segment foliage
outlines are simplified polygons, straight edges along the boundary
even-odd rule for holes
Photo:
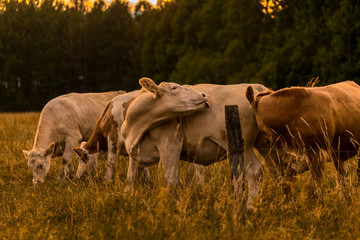
[[[15,114],[0,114],[0,160],[0,239],[7,239],[165,239],[331,239],[356,239],[360,237],[359,225],[360,221],[360,190],[357,183],[355,159],[349,160],[346,167],[349,171],[344,190],[337,182],[336,169],[328,162],[321,187],[322,191],[318,200],[308,200],[305,186],[309,177],[308,172],[298,176],[291,186],[293,194],[291,199],[287,200],[278,181],[265,169],[261,194],[256,200],[254,208],[246,213],[245,223],[241,224],[233,219],[233,209],[230,188],[229,166],[227,160],[205,167],[204,185],[200,186],[191,178],[186,175],[187,163],[181,163],[180,185],[177,191],[177,199],[171,198],[167,190],[162,172],[157,166],[150,168],[152,182],[148,185],[140,183],[132,195],[124,194],[127,165],[128,160],[122,157],[118,161],[114,183],[107,185],[104,181],[106,162],[99,160],[99,167],[86,179],[78,180],[71,178],[59,184],[55,179],[62,164],[59,158],[53,160],[49,174],[43,184],[33,186],[31,174],[21,150],[31,148],[40,113],[17,113]]]
[[[31,0],[27,1],[11,0],[0,0],[0,111],[40,110],[43,105],[53,97],[73,91],[81,92],[113,90],[117,89],[132,90],[138,87],[137,80],[145,75],[158,81],[174,81],[180,83],[194,84],[202,82],[225,84],[248,82],[258,82],[275,89],[296,85],[305,85],[311,78],[319,76],[321,85],[347,80],[359,81],[360,55],[360,3],[355,0],[306,0],[302,1],[290,0],[185,0],[159,1],[155,7],[146,0],[140,0],[132,10],[126,1],[115,0],[109,6],[102,0],[96,0],[91,7],[88,0],[74,0],[70,6],[55,0]]]
[[[132,81],[134,77],[132,55],[134,47],[135,38],[132,18],[129,12],[129,4],[119,1],[115,1],[106,8],[102,0],[97,1],[89,12],[85,11],[84,1],[77,1],[71,6],[66,6],[59,1],[49,0],[42,1],[36,0],[25,1],[9,0],[0,0],[4,10],[0,14],[0,101],[5,104],[0,104],[0,111],[39,109],[49,100],[58,95],[74,91],[82,92],[95,91],[103,91],[117,89],[130,89],[136,87],[136,81]]]

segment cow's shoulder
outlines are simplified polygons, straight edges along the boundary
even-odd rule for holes
[[[312,94],[304,87],[289,87],[291,88],[286,88],[278,90],[279,91],[272,92],[271,96],[275,98],[295,98],[300,99],[307,98]]]
[[[139,90],[134,90],[136,91],[129,92],[125,94],[117,96],[118,97],[113,98],[112,102],[112,106],[113,105],[110,113],[119,124],[123,124],[122,123],[124,120],[126,111],[131,103],[137,95],[139,92]]]

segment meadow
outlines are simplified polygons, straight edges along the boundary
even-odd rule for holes
[[[106,162],[101,160],[97,169],[85,179],[70,178],[60,184],[56,180],[61,164],[61,158],[53,159],[50,171],[44,183],[36,186],[32,184],[32,175],[21,150],[32,148],[39,113],[0,113],[0,239],[355,239],[360,238],[360,188],[356,177],[357,159],[351,159],[346,163],[347,173],[346,182],[344,187],[338,183],[335,169],[332,163],[327,163],[319,198],[308,200],[306,192],[306,184],[309,177],[308,172],[298,175],[292,185],[292,193],[290,200],[286,198],[277,180],[264,168],[263,184],[260,195],[255,199],[254,208],[245,212],[245,222],[240,222],[234,219],[231,195],[229,165],[228,160],[205,167],[204,185],[200,185],[186,175],[189,163],[181,163],[181,177],[176,200],[170,197],[164,181],[162,170],[155,166],[150,168],[151,180],[150,184],[140,184],[132,194],[124,194],[127,165],[127,159],[121,156],[118,162],[114,181],[111,185],[104,182]],[[77,162],[73,159],[76,167]]]

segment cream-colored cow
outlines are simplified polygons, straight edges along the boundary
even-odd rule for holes
[[[86,93],[82,94],[76,93],[72,93],[60,96],[53,99],[46,104],[41,113],[36,133],[32,150],[23,152],[28,161],[28,165],[33,173],[33,183],[42,183],[49,171],[52,157],[62,156],[63,160],[63,166],[58,176],[58,180],[62,180],[67,176],[69,169],[73,171],[73,166],[71,159],[73,154],[72,149],[77,146],[80,142],[89,138],[97,120],[102,112],[106,104],[114,97],[125,92],[123,91],[112,91],[114,92],[96,93]]]
[[[134,183],[138,166],[148,166],[155,163],[148,162],[141,158],[142,142],[150,138],[153,143],[158,142],[160,161],[164,167],[165,177],[171,187],[175,187],[179,181],[179,159],[199,164],[206,165],[225,159],[228,147],[225,120],[225,105],[239,105],[239,114],[244,142],[245,172],[249,186],[248,206],[252,204],[252,198],[258,194],[260,187],[260,182],[262,174],[262,164],[253,151],[253,147],[257,147],[265,157],[269,149],[258,129],[254,112],[245,96],[245,89],[251,85],[256,93],[268,90],[261,84],[242,84],[222,86],[223,85],[201,84],[187,87],[190,89],[205,94],[210,107],[202,111],[197,111],[184,117],[175,110],[172,114],[167,113],[172,106],[170,101],[163,102],[161,106],[152,100],[157,97],[157,87],[154,83],[143,87],[148,90],[149,97],[136,106],[130,105],[125,118],[125,123],[121,129],[130,158],[127,180],[130,189]]]
[[[107,150],[108,158],[107,171],[105,177],[106,180],[112,180],[115,165],[120,154],[121,155],[127,155],[127,154],[122,137],[120,133],[120,129],[124,120],[124,110],[131,101],[135,98],[139,91],[138,90],[120,95],[112,99],[106,106],[102,114],[96,124],[88,141],[81,143],[80,147],[74,148],[79,165],[76,174],[76,178],[81,178],[83,175],[96,166],[96,155],[100,152],[106,152]],[[145,170],[146,177],[149,175],[147,170]]]
[[[86,172],[93,168],[94,168],[96,160],[95,155],[101,152],[108,151],[108,165],[105,177],[106,180],[112,180],[115,165],[119,155],[127,155],[120,129],[124,121],[124,116],[127,108],[140,91],[134,91],[115,97],[109,102],[101,116],[97,122],[91,136],[87,142],[82,142],[80,147],[74,149],[79,163],[79,166],[76,174],[77,178],[81,178]],[[152,141],[150,135],[145,135],[141,144],[139,155],[143,162],[158,162],[160,157],[158,149],[161,148],[164,141]],[[166,94],[168,94],[175,99],[174,92],[180,95],[181,90],[190,96],[194,93],[176,84],[170,83],[162,83],[161,98],[165,99]],[[198,180],[200,183],[202,180],[202,166],[193,166],[189,169],[191,170],[195,169],[195,173]],[[147,168],[140,166],[140,170],[144,172],[145,177],[150,177]],[[185,106],[182,110],[179,107],[179,111],[186,111],[191,104],[187,102],[183,102]],[[206,99],[201,95],[203,94],[195,93],[196,97],[200,96],[200,104]],[[147,81],[152,82],[151,80],[145,78],[140,80],[140,84],[146,84]],[[137,176],[138,169],[133,171]],[[195,104],[199,104],[198,100],[196,98]],[[178,102],[179,106],[183,103]],[[182,90],[176,89],[181,87]],[[194,112],[192,108],[190,112]]]

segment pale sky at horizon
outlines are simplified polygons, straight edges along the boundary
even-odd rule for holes
[[[150,2],[154,5],[155,5],[157,0],[147,0]],[[137,3],[139,1],[137,0],[128,0],[133,3]]]

